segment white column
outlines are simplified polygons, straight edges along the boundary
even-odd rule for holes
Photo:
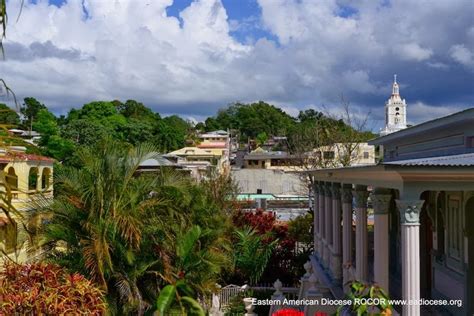
[[[341,257],[342,253],[341,237],[342,239],[341,232],[341,187],[339,183],[333,183],[332,190],[332,230],[333,234],[332,241],[332,251],[333,249],[332,257],[331,270],[335,285],[336,284],[341,284],[342,278]]]
[[[366,186],[357,185],[354,194],[356,205],[355,204],[356,214],[356,279],[359,281],[368,281],[368,240],[367,217],[367,199],[369,194]]]
[[[424,201],[422,200],[395,200],[400,213],[402,262],[402,299],[407,300],[420,300],[420,264],[419,225],[420,227],[419,217]],[[403,306],[403,315],[412,316],[416,316],[420,315],[420,306],[416,304],[408,305],[409,304]]]
[[[331,261],[332,257],[332,204],[332,194],[331,183],[326,183],[325,188],[325,228],[326,244],[326,248],[325,252],[326,256],[325,261],[327,270],[330,270]]]
[[[352,257],[351,253],[352,249],[352,185],[348,184],[344,184],[342,190],[341,201],[342,199],[343,221],[342,227],[343,229],[343,250],[342,257],[343,265],[343,284],[346,284],[350,279],[349,270],[352,265]]]
[[[320,256],[320,260],[324,265],[324,259],[326,255],[325,252],[326,247],[325,228],[325,210],[324,212],[325,206],[325,193],[324,186],[321,182],[319,185],[318,194],[318,204],[319,222],[318,224],[320,237],[319,244]]]
[[[313,222],[314,244],[314,253],[318,258],[320,255],[320,248],[319,243],[320,245],[319,221],[320,221],[319,214],[318,195],[319,187],[317,183],[313,183]]]
[[[376,188],[371,198],[374,210],[374,281],[387,293],[389,293],[389,209],[391,197],[390,191],[382,189]]]

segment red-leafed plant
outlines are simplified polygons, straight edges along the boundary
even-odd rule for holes
[[[255,212],[248,212],[240,210],[234,212],[232,222],[238,227],[242,228],[248,226],[252,227],[255,231],[261,235],[271,232],[276,222],[276,218],[274,214],[270,212],[266,212],[258,208]]]
[[[299,311],[294,309],[286,308],[288,309],[283,309],[279,310],[272,314],[272,316],[304,316],[304,312]]]
[[[68,314],[87,315],[102,315],[106,314],[106,304],[102,291],[97,288],[88,280],[78,273],[71,274],[61,267],[56,265],[43,263],[27,264],[20,265],[18,264],[6,263],[0,271],[0,315],[64,315]]]

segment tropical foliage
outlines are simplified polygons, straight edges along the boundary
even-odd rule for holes
[[[4,265],[0,273],[0,315],[61,315],[70,314],[95,315],[105,315],[107,306],[102,292],[82,275],[75,273],[70,274],[63,268],[56,265],[42,263],[21,265],[10,263]]]
[[[250,284],[256,284],[260,279],[277,244],[278,240],[273,240],[269,242],[264,240],[264,236],[256,234],[256,231],[249,227],[240,230],[236,230],[235,233],[234,251],[235,269],[235,273],[234,278],[238,278],[242,281],[250,282]]]
[[[105,140],[90,148],[84,147],[78,151],[81,168],[68,167],[57,170],[55,182],[56,188],[56,198],[50,206],[40,211],[52,219],[43,228],[43,245],[50,249],[47,259],[90,277],[106,293],[110,308],[117,308],[117,312],[123,313],[142,314],[153,307],[161,289],[169,285],[186,284],[192,294],[187,296],[195,299],[213,291],[222,271],[232,265],[229,242],[227,238],[229,227],[224,213],[213,201],[212,194],[203,187],[175,174],[166,173],[138,176],[137,169],[139,164],[157,152],[153,145],[142,145],[135,148],[128,148],[112,140]]]
[[[392,307],[389,302],[389,297],[385,291],[377,285],[365,283],[360,281],[352,281],[349,285],[349,292],[346,297],[353,302],[349,305],[343,305],[338,308],[336,315],[347,315],[348,312],[351,315],[378,315],[387,316],[392,315]],[[373,304],[369,304],[366,302],[373,302]]]

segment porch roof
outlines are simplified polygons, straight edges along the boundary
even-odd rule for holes
[[[426,162],[423,164],[415,164],[409,161],[398,161],[390,163],[360,166],[355,166],[327,169],[318,169],[302,172],[309,174],[317,181],[336,182],[350,184],[356,184],[389,188],[401,190],[408,187],[417,187],[418,191],[431,190],[474,190],[474,164],[467,165],[457,164],[452,166],[447,158],[444,165],[439,162]]]

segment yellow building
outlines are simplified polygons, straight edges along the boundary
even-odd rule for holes
[[[181,169],[190,171],[191,176],[199,181],[200,180],[208,176],[210,172],[215,171],[221,174],[229,172],[229,162],[226,148],[211,148],[185,147],[169,153],[163,156],[175,163],[177,167],[181,168]]]
[[[16,259],[22,261],[26,259],[26,252],[22,249],[18,249],[19,243],[21,248],[21,241],[19,236],[20,222],[18,214],[29,215],[26,213],[38,207],[39,203],[44,204],[52,200],[53,196],[53,166],[54,160],[50,158],[38,155],[26,154],[24,147],[9,147],[8,150],[0,150],[0,167],[4,172],[6,183],[0,183],[0,190],[4,196],[8,188],[11,193],[11,205],[16,212],[9,212],[13,221],[8,220],[5,210],[10,210],[5,201],[1,202],[2,211],[0,214],[0,247],[2,251],[17,257]]]

